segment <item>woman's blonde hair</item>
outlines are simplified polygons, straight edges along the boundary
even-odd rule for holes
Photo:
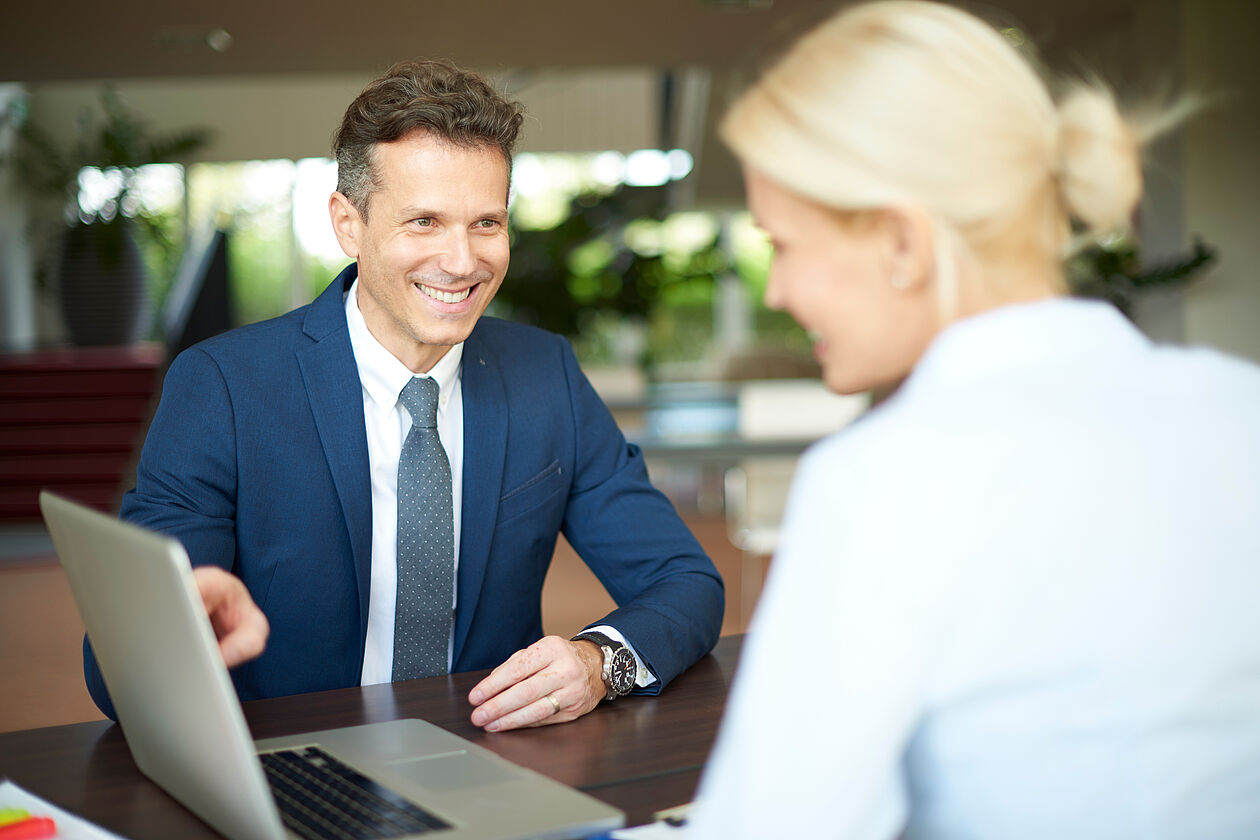
[[[970,14],[943,4],[913,0],[883,0],[844,9],[808,33],[737,100],[720,125],[722,137],[743,162],[789,189],[831,208],[865,210],[905,203],[920,205],[976,252],[1000,251],[1044,258],[1061,257],[1069,241],[1069,219],[1087,232],[1096,234],[1126,228],[1141,194],[1140,146],[1169,120],[1147,124],[1122,116],[1110,91],[1099,82],[1082,82],[1064,88],[1057,102],[1030,62],[996,29]]]

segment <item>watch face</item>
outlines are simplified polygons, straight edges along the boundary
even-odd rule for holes
[[[610,687],[617,696],[627,694],[634,686],[636,674],[636,667],[634,657],[627,648],[619,647],[613,652],[608,678]]]

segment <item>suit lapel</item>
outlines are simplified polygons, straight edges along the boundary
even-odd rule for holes
[[[299,349],[296,354],[316,426],[349,532],[358,585],[360,633],[366,634],[371,566],[371,494],[368,455],[361,386],[345,320],[343,295],[357,275],[356,265],[351,265],[313,302],[304,321],[303,332],[312,341]]]
[[[503,379],[493,355],[479,338],[479,330],[475,328],[465,344],[462,362],[462,396],[464,408],[463,480],[457,613],[455,627],[453,661],[458,662],[476,609],[487,567],[500,498],[507,443],[508,413]]]

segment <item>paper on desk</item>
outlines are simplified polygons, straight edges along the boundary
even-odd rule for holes
[[[0,808],[17,808],[29,811],[32,816],[50,816],[56,824],[57,831],[56,840],[125,840],[119,836],[55,806],[6,779],[0,782]]]
[[[614,840],[680,840],[686,835],[685,826],[676,826],[661,821],[630,828],[612,830],[608,836]]]

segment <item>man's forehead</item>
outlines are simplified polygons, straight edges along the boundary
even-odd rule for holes
[[[429,188],[439,190],[454,177],[463,186],[472,186],[481,179],[494,178],[496,192],[503,205],[507,205],[510,180],[507,161],[498,146],[491,144],[460,144],[443,139],[412,135],[400,140],[374,145],[372,149],[372,171],[373,191],[422,190]],[[494,169],[488,172],[485,167],[489,165]]]
[[[499,147],[489,144],[468,145],[413,135],[398,141],[373,146],[372,187],[367,198],[369,206],[384,201],[398,210],[427,210],[435,213],[452,199],[459,199],[460,203],[473,199],[481,192],[484,206],[475,208],[476,213],[501,215],[506,213],[510,183],[506,162]]]
[[[485,143],[464,144],[437,137],[411,135],[396,141],[375,144],[372,148],[372,167],[376,183],[381,186],[387,172],[396,169],[412,170],[409,175],[423,174],[427,170],[438,171],[444,169],[465,167],[479,169],[489,164],[501,173],[505,180],[509,178],[507,162],[502,152],[496,145]]]
[[[375,143],[370,147],[370,154],[374,162],[380,161],[382,155],[389,155],[393,152],[404,153],[408,150],[425,150],[430,149],[445,152],[467,152],[475,156],[486,155],[496,155],[507,169],[507,157],[499,145],[490,140],[465,140],[449,138],[420,127],[394,140]]]

